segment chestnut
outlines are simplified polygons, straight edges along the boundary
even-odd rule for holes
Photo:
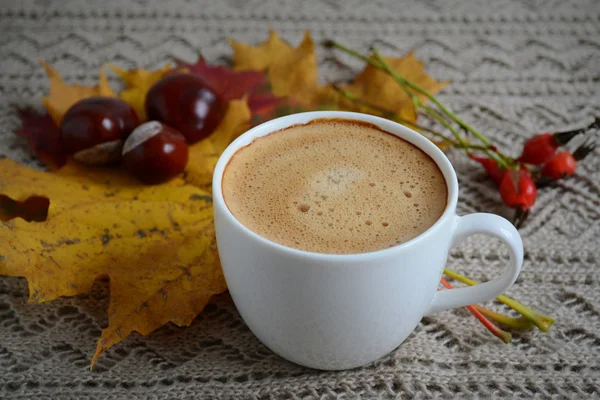
[[[158,121],[149,121],[137,127],[126,140],[123,146],[122,155],[125,167],[131,174],[141,181],[148,184],[157,184],[167,181],[183,172],[187,164],[188,158],[188,147],[185,137],[175,129]]]
[[[120,99],[108,97],[91,97],[79,101],[69,108],[61,120],[60,129],[62,143],[66,153],[73,156],[76,160],[86,164],[99,165],[112,163],[120,159],[123,142],[139,123],[138,117],[132,107],[127,103]]]
[[[146,95],[145,108],[149,120],[158,120],[178,130],[185,136],[188,143],[192,144],[205,138],[211,134],[220,123],[224,112],[224,103],[218,93],[206,79],[198,75],[182,73],[177,73],[166,76],[152,86]]]

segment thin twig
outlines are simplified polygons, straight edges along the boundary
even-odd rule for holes
[[[486,146],[491,148],[492,144],[488,139],[475,129],[463,121],[442,104],[436,97],[412,81],[399,75],[394,69],[387,71],[401,86],[410,88],[422,94],[435,104],[442,112],[464,129],[470,132]],[[325,47],[334,47],[347,53],[352,56],[362,60],[375,67],[384,70],[384,66],[377,60],[371,57],[367,57],[332,40],[324,41]],[[501,167],[506,168],[513,163],[511,158],[507,156],[500,151],[495,149],[494,153],[498,155],[499,159],[498,162]]]
[[[343,90],[337,83],[332,83],[332,88],[350,101],[355,102],[356,104],[370,108],[382,114],[386,118],[391,119],[419,130],[427,132],[443,140],[452,146],[459,149],[464,149],[485,151],[490,149],[488,146],[476,145],[466,142],[464,144],[458,143],[447,137],[443,134],[434,130],[414,123],[405,119],[394,112],[359,98],[350,92]]]
[[[416,110],[420,107],[424,109],[431,117],[451,131],[452,134],[461,145],[461,147],[465,148],[466,142],[459,132],[441,115],[437,111],[421,102],[418,98],[408,87],[408,80],[399,76],[391,67],[378,51],[377,49],[373,49],[374,58],[380,63],[381,68],[396,80],[397,82],[410,97]],[[505,164],[501,157],[496,156],[495,152],[490,151],[491,143],[484,143],[485,147],[482,151],[489,157],[501,165]],[[465,150],[468,156],[471,153],[467,150]]]
[[[414,123],[398,115],[398,114],[374,104],[363,100],[348,91],[343,90],[340,86],[334,83],[331,87],[346,98],[358,104],[372,109],[380,113],[385,117],[420,130],[430,133],[435,136],[450,143],[454,146],[460,145],[459,144],[451,140],[441,133]]]

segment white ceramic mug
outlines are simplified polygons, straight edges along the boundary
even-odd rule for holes
[[[222,154],[215,168],[213,182],[213,195],[217,241],[221,262],[231,296],[248,327],[272,351],[293,362],[316,369],[337,370],[361,366],[382,357],[401,344],[414,329],[423,316],[443,310],[491,300],[507,290],[515,281],[521,269],[523,257],[523,245],[518,232],[507,220],[496,215],[479,213],[460,217],[456,215],[458,184],[454,169],[444,153],[425,137],[395,122],[365,114],[332,111],[295,114],[269,121],[251,129],[235,140]],[[234,153],[257,138],[293,125],[306,123],[318,118],[337,118],[369,122],[419,147],[437,163],[445,178],[448,190],[447,207],[437,222],[418,237],[397,246],[373,252],[357,254],[321,254],[290,248],[261,237],[244,226],[232,215],[224,201],[222,191],[222,178],[225,167]],[[469,236],[480,233],[499,238],[510,249],[510,260],[506,269],[499,277],[477,286],[438,291],[438,286],[449,250]]]

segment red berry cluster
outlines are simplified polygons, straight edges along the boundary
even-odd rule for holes
[[[168,75],[154,85],[147,93],[145,103],[146,112],[150,121],[140,125],[138,116],[130,105],[120,99],[105,97],[95,97],[84,99],[74,104],[65,114],[60,125],[62,145],[66,152],[79,162],[91,165],[103,165],[116,163],[122,159],[127,171],[144,183],[153,184],[164,182],[182,173],[188,161],[188,144],[192,144],[209,136],[220,123],[224,110],[224,104],[217,92],[202,76],[191,74],[174,73]]]
[[[525,142],[520,156],[511,163],[508,168],[503,168],[493,159],[469,154],[470,158],[480,163],[484,168],[489,176],[498,186],[503,202],[509,207],[515,209],[515,225],[520,226],[526,218],[537,197],[537,189],[556,180],[565,178],[574,174],[578,162],[586,157],[595,147],[595,143],[590,140],[581,145],[572,153],[566,150],[558,152],[559,148],[566,145],[576,136],[600,127],[600,118],[596,118],[593,123],[583,128],[564,132],[538,134]]]

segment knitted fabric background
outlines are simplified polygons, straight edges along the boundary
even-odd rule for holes
[[[425,318],[406,342],[386,357],[364,368],[338,372],[321,372],[293,365],[270,352],[248,331],[226,294],[219,297],[187,329],[167,325],[146,338],[135,334],[103,355],[91,373],[88,366],[102,328],[107,325],[108,282],[98,282],[90,294],[39,305],[27,304],[27,287],[24,279],[0,277],[0,398],[76,399],[167,398],[229,399],[484,398],[600,398],[600,155],[598,150],[579,166],[576,176],[541,191],[531,218],[522,231],[526,252],[523,272],[509,295],[558,320],[548,334],[536,330],[514,334],[514,342],[507,346],[486,331],[464,308]],[[266,38],[270,27],[295,45],[308,29],[317,41],[330,37],[365,52],[373,44],[387,54],[401,55],[413,48],[433,77],[453,82],[439,94],[442,101],[513,155],[517,153],[524,138],[535,133],[582,126],[600,113],[600,1],[537,0],[369,1],[358,0],[310,2],[269,0],[173,1],[101,1],[4,0],[0,4],[0,154],[32,166],[40,166],[23,141],[12,134],[19,124],[11,104],[41,106],[40,98],[49,86],[37,58],[44,58],[70,82],[94,83],[100,66],[108,61],[127,68],[155,68],[174,58],[195,61],[199,51],[212,63],[228,62],[232,53],[226,37],[254,44]],[[461,154],[450,154],[461,183],[459,214],[484,211],[510,215],[500,205],[499,194],[477,166]],[[489,238],[475,237],[450,253],[449,266],[480,281],[496,276],[507,260],[507,252]],[[329,60],[330,52],[318,49],[321,81],[348,78],[362,67],[344,56],[351,70],[343,69]]]

